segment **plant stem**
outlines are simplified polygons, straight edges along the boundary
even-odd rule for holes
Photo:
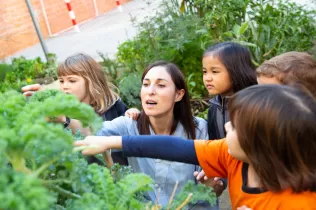
[[[71,192],[62,188],[58,186],[47,184],[46,186],[52,190],[53,190],[64,196],[68,198],[72,198],[77,199],[81,198],[81,196]]]
[[[175,185],[171,196],[167,207],[167,210],[169,210],[174,197],[176,190],[178,186],[179,182],[177,181]]]
[[[193,193],[190,193],[185,200],[180,206],[175,209],[178,210],[179,210],[183,208],[190,200],[193,195]]]
[[[60,158],[60,156],[57,157],[44,164],[31,174],[34,175],[32,176],[37,177],[48,167]]]
[[[42,183],[47,184],[64,183],[67,184],[71,184],[71,181],[70,180],[56,179],[54,180],[42,180]]]
[[[12,154],[10,155],[11,154],[7,155],[7,158],[12,165],[15,171],[20,172],[27,173],[25,174],[30,174],[31,172],[31,170],[30,169],[26,167],[25,163],[25,159],[24,158],[19,156],[19,155]]]

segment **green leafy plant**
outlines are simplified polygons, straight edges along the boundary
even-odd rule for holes
[[[308,10],[304,7],[292,2],[280,0],[226,0],[222,1],[204,0],[183,0],[180,9],[183,13],[196,14],[203,18],[207,26],[212,39],[217,42],[220,41],[236,41],[249,46],[254,56],[254,61],[258,66],[265,60],[288,51],[307,51],[311,46],[311,41],[316,37],[315,10]]]
[[[118,87],[120,91],[120,95],[125,104],[129,107],[135,107],[139,109],[141,109],[140,91],[141,85],[142,87],[141,77],[139,73],[131,73],[126,76],[122,78],[118,84]]]
[[[107,209],[111,210],[118,209],[143,209],[152,205],[141,199],[142,193],[152,189],[152,180],[144,174],[136,174],[130,173],[129,168],[125,169],[115,165],[111,169],[96,164],[88,165],[86,160],[77,152],[85,148],[73,148],[72,144],[75,139],[82,139],[81,133],[76,133],[74,137],[71,132],[65,131],[61,125],[46,121],[48,117],[64,115],[80,120],[84,126],[90,126],[93,132],[101,127],[102,121],[90,106],[79,102],[74,96],[65,94],[55,90],[38,92],[28,99],[21,94],[14,91],[10,91],[0,94],[0,148],[0,185],[1,189],[0,194],[1,201],[0,209],[13,210],[32,210],[53,209],[84,210],[89,208],[98,210]],[[186,189],[197,196],[211,189],[206,187],[198,187],[196,191],[192,188]],[[215,199],[215,195],[210,194],[208,200]],[[154,209],[161,209],[157,205]],[[184,204],[189,203],[188,199]]]
[[[111,59],[106,55],[100,52],[98,52],[99,55],[102,59],[103,60],[99,63],[101,64],[106,75],[109,81],[114,83],[116,85],[118,82],[120,78],[120,74],[121,75],[119,71],[121,68],[120,64],[114,60]]]
[[[4,63],[0,63],[0,82],[3,82],[7,73],[7,72],[12,71],[12,65]]]
[[[12,58],[12,64],[0,64],[0,92],[4,92],[7,90],[13,90],[20,91],[20,88],[25,85],[34,83],[34,82],[42,84],[46,84],[53,81],[57,78],[56,67],[57,69],[56,54],[49,54],[49,61],[46,63],[44,62],[38,57],[34,59],[27,59],[23,56],[16,58]]]

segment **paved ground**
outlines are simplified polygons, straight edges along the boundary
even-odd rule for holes
[[[220,210],[229,210],[233,209],[231,207],[229,195],[227,188],[220,197]]]
[[[162,0],[131,0],[130,2],[123,5],[123,12],[120,12],[117,8],[105,14],[94,19],[89,20],[79,25],[80,31],[82,31],[78,33],[73,30],[68,31],[47,39],[46,42],[49,52],[57,54],[57,59],[61,61],[74,53],[83,52],[90,55],[97,60],[101,59],[97,52],[108,54],[112,59],[117,51],[117,46],[124,41],[134,37],[137,32],[136,28],[132,25],[131,17],[141,20],[145,18],[149,15],[154,15],[157,8],[161,4]],[[5,60],[9,61],[11,57],[17,57],[22,55],[28,58],[34,58],[38,56],[45,58],[40,44],[37,44],[18,52]]]

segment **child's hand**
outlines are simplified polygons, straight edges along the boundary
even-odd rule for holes
[[[215,192],[217,197],[219,197],[222,193],[224,190],[224,184],[222,180],[218,177],[213,178],[209,178],[206,176],[204,171],[203,170],[200,172],[196,171],[195,170],[194,175],[199,182],[207,186],[212,187],[214,192]]]
[[[140,111],[136,108],[132,108],[128,109],[125,113],[125,116],[134,119],[132,120],[137,120],[140,114]]]
[[[248,206],[241,206],[243,207],[238,207],[237,210],[251,210],[253,209],[246,207]]]
[[[77,147],[77,150],[82,150],[82,154],[85,155],[96,155],[104,152],[108,150],[109,149],[121,149],[122,147],[122,137],[120,136],[113,136],[109,137],[101,136],[86,136],[84,140],[76,141],[74,142],[74,146]]]
[[[41,90],[42,89],[40,84],[33,84],[31,85],[27,85],[21,88],[22,91],[25,96],[29,96],[33,95],[33,93]]]
[[[105,140],[103,136],[86,136],[84,140],[76,141],[74,142],[74,146],[77,147],[88,146],[88,148],[82,150],[82,154],[85,155],[96,155],[104,152],[108,149],[107,145],[107,141]]]

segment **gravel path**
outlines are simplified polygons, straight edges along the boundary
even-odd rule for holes
[[[231,210],[231,206],[230,201],[228,190],[226,189],[220,197],[220,210]]]

